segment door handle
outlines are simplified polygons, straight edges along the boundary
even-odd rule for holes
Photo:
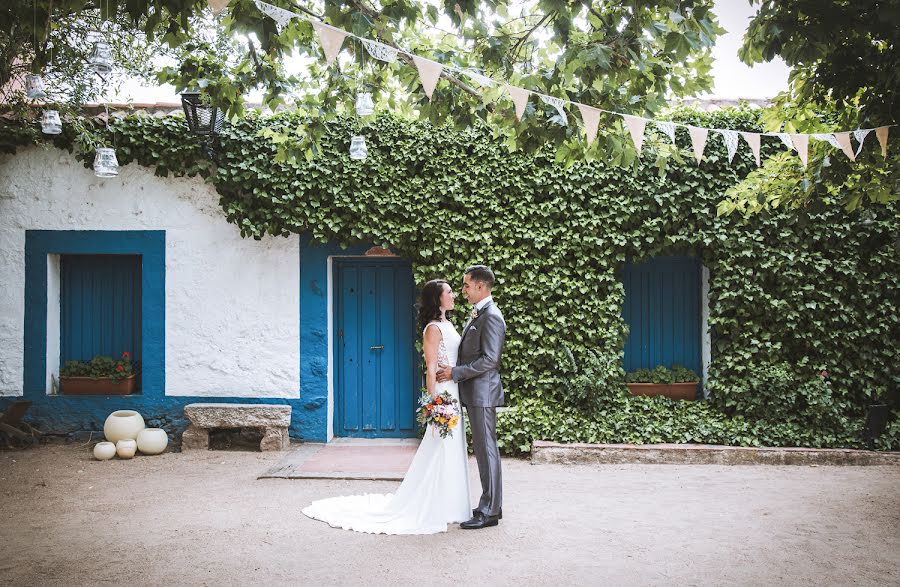
[[[380,349],[384,350],[384,345],[372,345],[370,348],[371,350]]]

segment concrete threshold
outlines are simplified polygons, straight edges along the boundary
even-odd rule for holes
[[[900,452],[872,451],[845,449],[827,449],[792,447],[738,447],[719,445],[685,444],[657,444],[643,445],[621,444],[593,444],[577,443],[567,444],[544,441],[534,441],[531,460],[532,464],[697,464],[724,465],[836,465],[868,466],[875,465],[900,465]]]

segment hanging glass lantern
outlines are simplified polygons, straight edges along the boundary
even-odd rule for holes
[[[374,113],[374,106],[371,93],[367,92],[362,92],[357,94],[355,105],[355,109],[358,116],[367,116]]]
[[[367,156],[367,149],[364,136],[351,136],[350,154],[350,158],[356,160],[365,160]]]
[[[36,74],[26,75],[25,85],[27,97],[32,100],[41,99],[46,97],[45,87],[41,76]]]
[[[89,60],[89,64],[92,69],[99,74],[104,74],[108,73],[112,70],[113,64],[112,50],[109,44],[101,37],[94,43]]]
[[[117,176],[119,167],[115,152],[113,148],[104,147],[97,148],[93,167],[95,171],[95,176],[103,178],[108,178]]]
[[[54,110],[44,110],[42,116],[41,125],[43,134],[54,135],[61,134],[62,130],[62,123],[58,111]]]

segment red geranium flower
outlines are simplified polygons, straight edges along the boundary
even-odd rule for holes
[[[821,372],[821,376],[825,377],[827,376],[827,372],[826,370],[822,370]]]
[[[125,370],[124,366],[120,365],[119,364],[116,368],[116,371],[120,372]]]
[[[130,356],[129,352],[126,351],[122,353],[122,357],[124,358],[128,358]]]

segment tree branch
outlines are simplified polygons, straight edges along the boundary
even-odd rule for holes
[[[511,54],[515,57],[517,54],[519,49],[530,36],[539,28],[543,25],[548,18],[556,15],[556,11],[551,11],[544,15],[536,25],[535,25],[518,40],[511,49]]]

